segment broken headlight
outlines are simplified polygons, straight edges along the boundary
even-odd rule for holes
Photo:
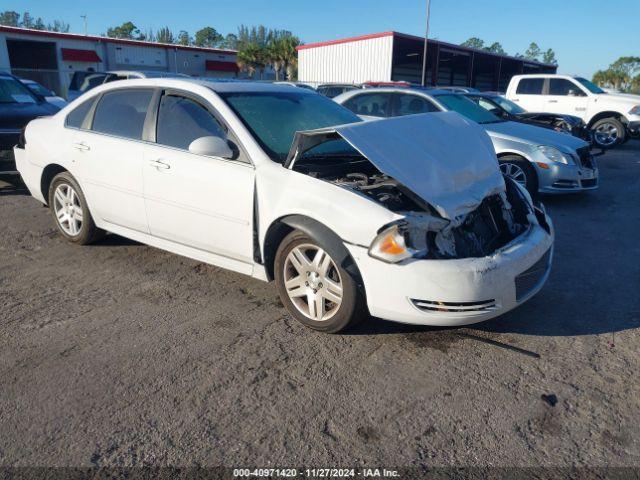
[[[398,225],[393,225],[377,235],[373,241],[369,249],[369,255],[380,260],[390,263],[396,263],[413,256],[416,252],[407,246],[405,240],[403,233],[400,232]]]

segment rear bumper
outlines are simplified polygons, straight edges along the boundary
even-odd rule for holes
[[[47,202],[43,196],[41,190],[40,182],[43,171],[43,168],[28,162],[27,158],[26,149],[15,147],[13,150],[15,158],[15,162],[17,170],[20,173],[22,180],[25,184],[33,197],[41,202],[46,204]]]

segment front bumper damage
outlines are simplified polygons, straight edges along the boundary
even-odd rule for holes
[[[486,257],[442,260],[411,259],[395,264],[385,263],[369,256],[366,248],[350,244],[346,245],[358,265],[364,282],[369,310],[372,316],[403,323],[440,326],[452,326],[476,323],[501,315],[518,306],[537,293],[543,286],[549,274],[553,255],[554,230],[550,219],[546,217],[551,233],[546,232],[540,225],[532,224],[529,229],[505,246]]]

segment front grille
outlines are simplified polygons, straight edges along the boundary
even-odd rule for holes
[[[596,169],[595,161],[591,153],[589,146],[585,146],[580,148],[576,150],[580,163],[580,165],[585,168],[592,169]]]
[[[564,188],[568,189],[573,188],[577,188],[579,185],[577,181],[569,180],[558,180],[552,184],[553,187],[558,188]]]
[[[581,180],[581,186],[584,188],[589,188],[597,186],[597,179],[588,179],[586,180]]]
[[[547,271],[550,266],[551,249],[549,249],[533,266],[520,274],[515,278],[516,294],[516,300],[519,301],[539,286]]]
[[[464,312],[468,313],[475,312],[482,312],[492,310],[496,308],[495,299],[491,299],[477,302],[449,302],[411,299],[411,302],[419,309],[423,311],[444,312]]]

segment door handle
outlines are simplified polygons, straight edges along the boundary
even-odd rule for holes
[[[76,149],[80,151],[88,151],[90,150],[90,146],[83,142],[77,142],[79,143],[74,143],[73,146]]]
[[[515,102],[519,102],[519,99],[517,98],[513,98],[512,101]]]
[[[558,101],[556,100],[548,100],[548,103],[558,103]]]
[[[166,163],[159,159],[154,159],[156,160],[150,160],[149,163],[151,166],[159,170],[162,169],[166,170],[171,169],[170,164]]]

